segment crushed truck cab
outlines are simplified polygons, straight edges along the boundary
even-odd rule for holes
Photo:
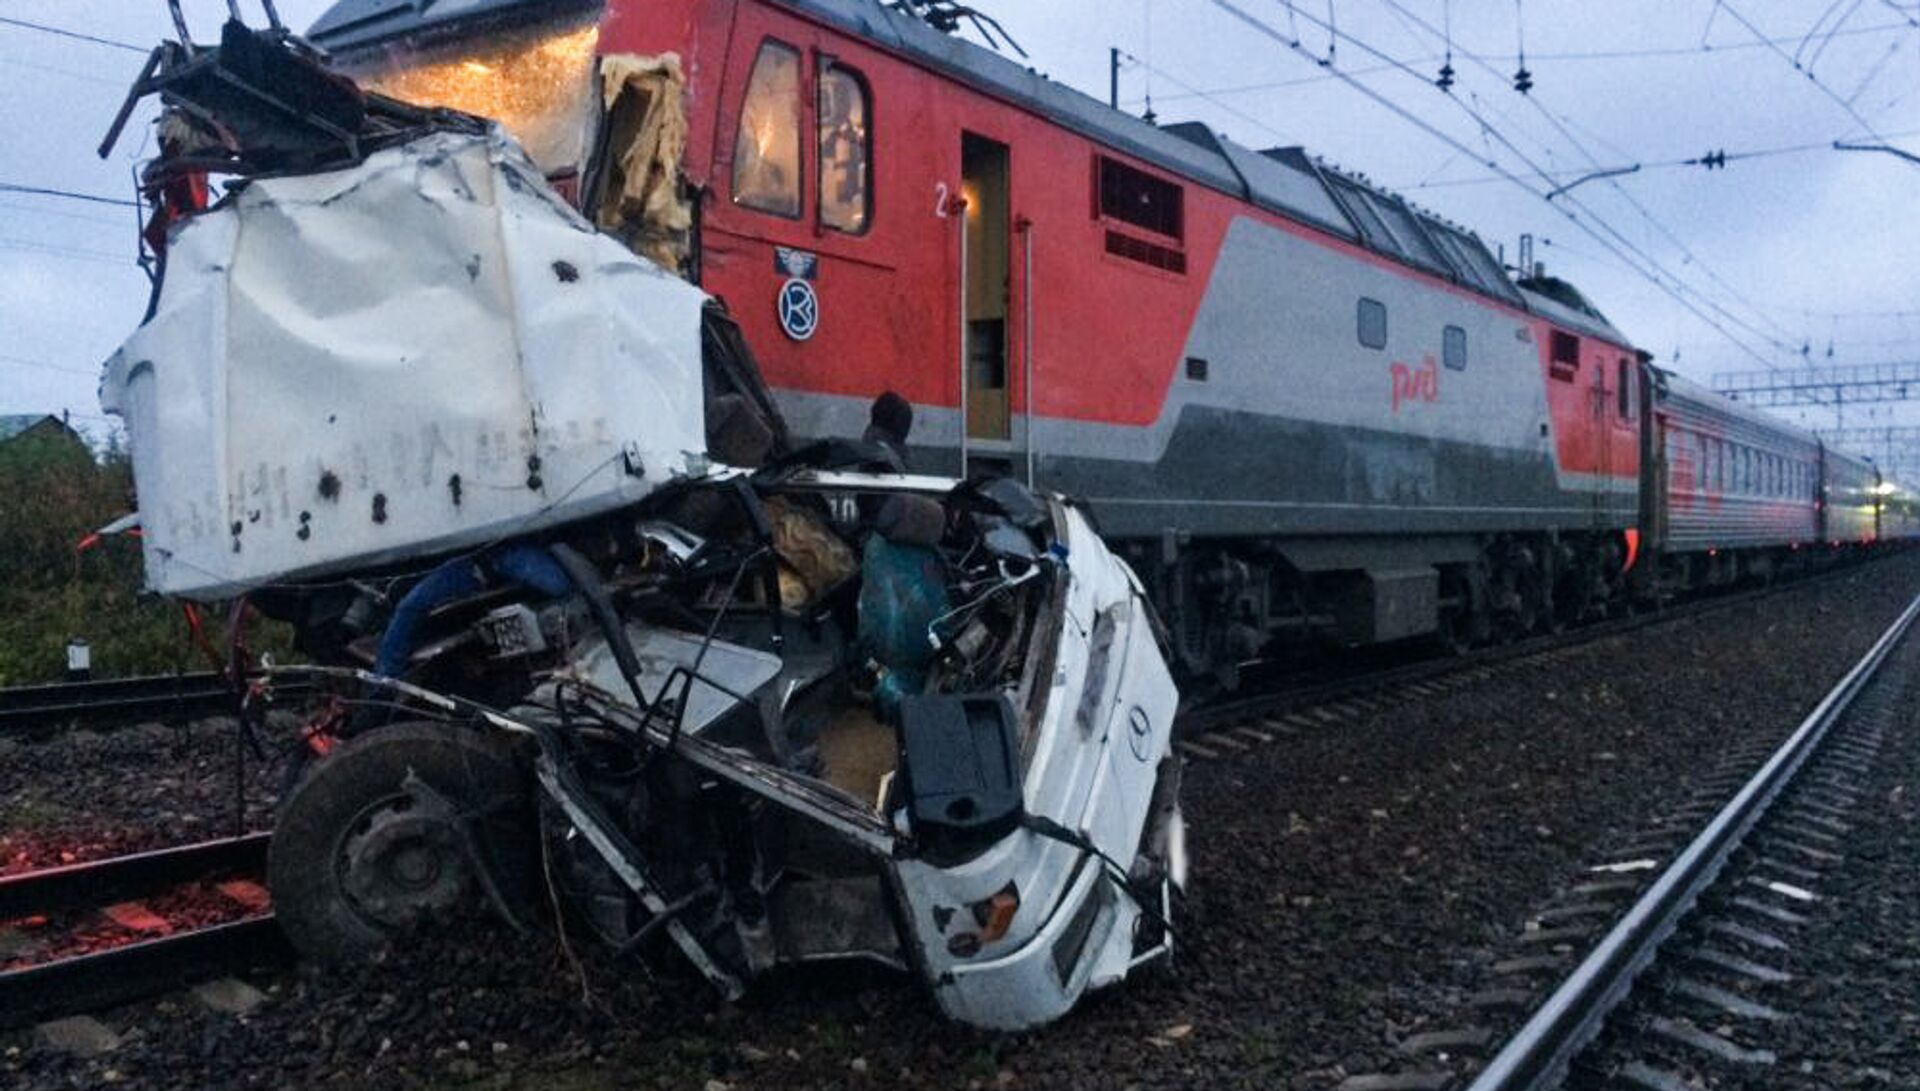
[[[1171,733],[1179,699],[1142,586],[1073,501],[1003,478],[947,479],[903,474],[885,436],[795,447],[725,306],[582,219],[497,125],[367,94],[327,70],[294,37],[228,24],[218,48],[161,47],[135,91],[163,97],[162,154],[148,173],[164,263],[150,318],[107,364],[102,403],[127,421],[151,587],[187,599],[239,598],[292,625],[309,664],[265,667],[249,686],[248,715],[265,715],[281,678],[302,674],[324,693],[301,732],[303,775],[281,805],[269,864],[277,921],[314,958],[351,961],[484,910],[530,932],[560,927],[595,938],[602,958],[679,958],[727,997],[769,971],[831,959],[873,960],[917,977],[952,1018],[1002,1030],[1039,1025],[1173,949],[1172,902],[1186,870]],[[207,171],[232,178],[219,200],[200,204],[204,181]]]

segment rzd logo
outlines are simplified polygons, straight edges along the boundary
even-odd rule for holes
[[[1391,365],[1391,384],[1392,410],[1396,415],[1404,402],[1437,402],[1439,398],[1439,368],[1435,358],[1428,354],[1419,369],[1414,369],[1403,363],[1396,362]]]

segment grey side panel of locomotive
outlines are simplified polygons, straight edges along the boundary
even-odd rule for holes
[[[1665,549],[1671,553],[1786,546],[1817,541],[1819,534],[1815,499],[1820,463],[1820,447],[1812,436],[1669,373],[1659,407],[1667,472]],[[1774,484],[1768,459],[1792,467],[1784,487]]]
[[[1040,481],[1091,501],[1108,536],[1137,539],[1176,529],[1204,536],[1471,535],[1491,532],[1624,526],[1630,521],[1633,481],[1609,482],[1559,471],[1538,349],[1525,317],[1462,292],[1438,290],[1378,262],[1361,260],[1294,233],[1242,216],[1230,226],[1189,333],[1185,356],[1206,361],[1204,382],[1177,368],[1158,419],[1141,427],[1043,417],[1032,429]],[[856,434],[864,421],[865,401],[780,391],[782,406],[801,435]],[[955,469],[961,418],[952,408],[926,407],[916,414],[913,441],[926,468]],[[1357,310],[1363,297],[1387,308],[1387,345],[1377,350],[1359,343]],[[1468,357],[1462,370],[1443,366],[1442,340],[1447,325],[1465,330]],[[1018,466],[1028,438],[1026,422],[1016,418],[1013,442],[984,448]],[[1044,389],[1049,367],[1080,366],[1065,360],[1041,362],[1034,381]],[[1608,505],[1596,501],[1597,490],[1623,493]]]

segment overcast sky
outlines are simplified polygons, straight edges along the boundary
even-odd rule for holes
[[[1139,113],[1149,92],[1161,121],[1200,119],[1251,147],[1296,143],[1474,229],[1513,260],[1518,236],[1532,232],[1549,271],[1572,280],[1635,341],[1667,365],[1704,382],[1716,371],[1797,364],[1804,344],[1813,364],[1920,360],[1920,166],[1885,153],[1831,151],[1834,139],[1920,148],[1920,0],[1295,0],[974,0],[1001,20],[1041,71],[1104,99],[1110,45],[1126,51],[1122,106]],[[0,191],[0,412],[72,410],[77,423],[98,424],[97,367],[141,317],[148,288],[136,265],[133,209]],[[142,53],[0,24],[0,184],[48,187],[126,199],[139,158],[152,153],[146,110],[108,161],[93,153],[147,47],[172,32],[163,0],[0,0],[0,14],[141,46]],[[1586,182],[1549,205],[1537,168],[1561,181],[1640,163],[1639,173]],[[199,38],[215,36],[223,0],[184,0]],[[1848,424],[1920,421],[1916,409],[1850,409]],[[279,0],[288,21],[304,29],[330,0]],[[1731,160],[1724,170],[1662,165],[1722,148]],[[1451,98],[1432,85],[1445,56],[1448,25],[1457,80]],[[1524,97],[1510,86],[1522,40],[1535,87]],[[1497,177],[1488,160],[1525,180],[1535,194]],[[1803,146],[1815,149],[1739,160],[1741,153]],[[1414,119],[1376,101],[1334,73],[1343,73]],[[1778,45],[1761,46],[1742,18]]]

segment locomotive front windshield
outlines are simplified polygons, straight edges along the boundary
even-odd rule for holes
[[[593,69],[598,39],[597,15],[486,35],[483,39],[423,46],[405,38],[350,62],[345,68],[363,87],[420,106],[444,106],[500,121],[544,171],[554,175],[580,166],[585,158],[594,102]]]

